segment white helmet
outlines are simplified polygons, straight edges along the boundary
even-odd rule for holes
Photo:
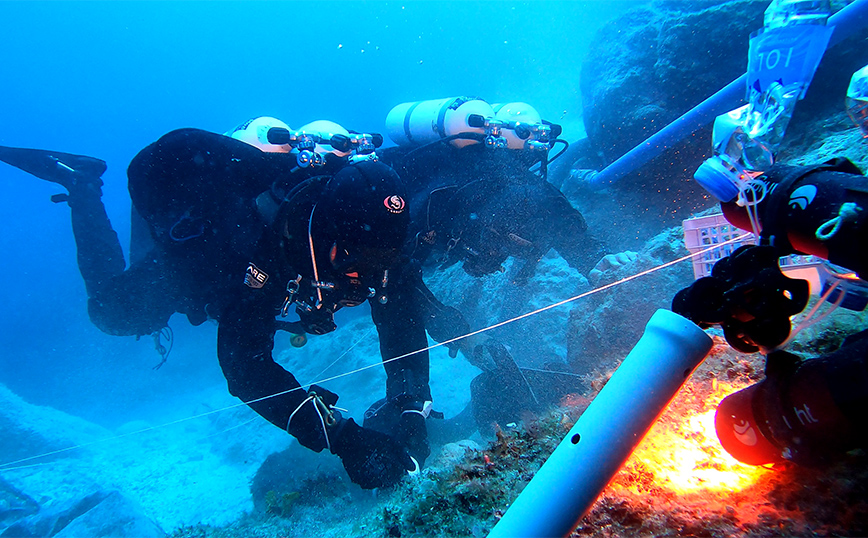
[[[298,131],[310,135],[316,135],[324,139],[330,139],[335,135],[342,135],[349,138],[349,132],[337,123],[327,120],[317,120],[302,126]],[[344,157],[350,154],[350,151],[341,151],[327,144],[316,144],[316,153],[332,153],[340,157]]]
[[[274,127],[290,130],[287,124],[280,120],[272,117],[263,116],[252,119],[240,125],[226,135],[251,145],[259,149],[264,152],[275,153],[289,153],[292,148],[288,143],[282,145],[269,143],[268,138],[268,131]]]

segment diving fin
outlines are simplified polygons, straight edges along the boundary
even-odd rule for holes
[[[516,380],[521,380],[526,388],[530,396],[537,405],[540,403],[529,382],[516,361],[505,345],[494,340],[490,340],[485,346],[497,366],[497,370],[495,370],[504,381],[510,377]]]
[[[99,180],[108,167],[103,160],[90,157],[46,150],[19,148],[0,146],[0,160],[44,180],[60,184],[68,189],[80,180],[75,177]]]

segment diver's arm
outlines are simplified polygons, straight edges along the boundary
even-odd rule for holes
[[[306,393],[293,375],[275,362],[272,356],[276,326],[274,301],[269,301],[261,290],[243,290],[240,298],[232,303],[223,313],[218,330],[218,357],[231,393],[242,400],[260,415],[292,435],[304,446],[317,452],[327,449],[339,457],[351,480],[366,489],[392,485],[416,466],[403,446],[387,435],[358,426],[352,418],[346,419],[332,408],[337,399],[336,395],[315,385]],[[266,283],[265,292],[274,291],[275,283]]]
[[[430,453],[428,442],[426,419],[431,410],[431,394],[429,384],[429,358],[424,313],[414,283],[421,281],[421,271],[418,266],[407,264],[391,269],[387,303],[371,300],[372,316],[378,330],[381,352],[387,376],[386,387],[386,400],[400,411],[395,424],[390,428],[395,438],[421,466]]]
[[[431,399],[429,384],[429,358],[427,348],[427,337],[425,331],[425,313],[418,298],[418,293],[413,284],[421,281],[421,271],[418,266],[409,264],[391,269],[386,304],[371,300],[372,317],[378,330],[381,352],[387,376],[386,397],[427,401]]]
[[[547,184],[548,195],[545,199],[548,213],[553,225],[552,232],[553,246],[560,256],[566,260],[570,266],[576,269],[582,274],[587,276],[603,256],[610,253],[603,242],[590,230],[583,216],[561,193],[556,191]]]
[[[274,335],[276,331],[274,302],[269,300],[264,289],[243,290],[237,300],[233,301],[221,315],[218,331],[218,359],[232,395],[237,397],[268,421],[294,435],[302,445],[318,452],[329,446],[323,428],[319,426],[319,418],[312,405],[303,405],[308,396],[294,376],[273,360]]]

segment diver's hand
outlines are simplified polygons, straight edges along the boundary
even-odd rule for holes
[[[449,353],[450,357],[455,358],[460,350],[469,363],[484,370],[487,368],[481,368],[480,363],[482,360],[481,353],[482,355],[484,345],[491,339],[487,334],[475,334],[460,339],[449,345],[450,349]]]
[[[394,485],[410,472],[418,469],[418,465],[398,442],[388,435],[369,429],[358,426],[353,419],[348,419],[342,426],[339,434],[332,447],[332,452],[339,456],[350,479],[364,489],[371,489]]]
[[[306,334],[321,335],[334,331],[337,327],[334,321],[334,313],[326,309],[307,311],[297,307],[296,312],[299,317],[299,324]]]
[[[606,272],[616,269],[635,261],[638,259],[638,253],[630,251],[625,251],[618,253],[605,255],[588,274],[588,280],[593,287],[598,287],[601,283],[602,278]]]

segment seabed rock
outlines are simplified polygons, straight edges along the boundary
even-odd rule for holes
[[[161,538],[166,536],[165,532],[152,520],[144,514],[140,507],[117,491],[100,490],[84,497],[63,503],[57,507],[45,507],[37,513],[8,527],[0,536],[6,538],[80,538],[84,537],[129,538]]]

